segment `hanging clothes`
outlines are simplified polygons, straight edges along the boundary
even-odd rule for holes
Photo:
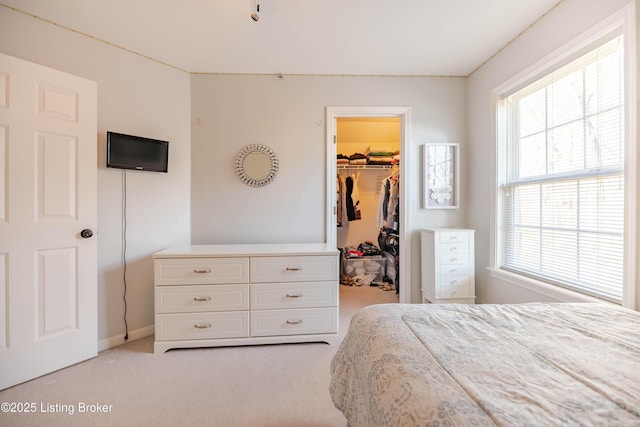
[[[359,177],[355,174],[351,175],[346,177],[345,181],[346,191],[346,206],[347,220],[350,221],[361,220],[360,201],[357,179]]]
[[[399,175],[395,173],[384,179],[382,182],[379,198],[377,217],[377,223],[378,227],[399,231]]]
[[[388,204],[389,200],[390,190],[390,182],[389,177],[383,179],[381,183],[381,190],[379,194],[379,199],[377,213],[377,227],[383,227],[386,221]]]
[[[391,184],[390,189],[389,202],[387,208],[387,217],[385,227],[399,232],[399,179],[397,175],[390,177]]]
[[[344,219],[343,215],[344,203],[344,182],[340,174],[337,174],[336,183],[336,208],[337,226],[341,227]]]

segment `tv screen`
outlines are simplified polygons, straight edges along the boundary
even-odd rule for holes
[[[168,168],[168,141],[159,140],[142,137],[123,134],[109,131],[107,134],[107,157],[106,166],[111,168],[128,169],[158,172],[167,172]]]

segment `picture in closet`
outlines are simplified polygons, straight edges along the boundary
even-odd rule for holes
[[[337,246],[345,251],[351,248],[360,254],[365,251],[363,259],[350,258],[348,263],[343,262],[341,272],[345,273],[345,263],[350,267],[347,273],[359,280],[374,280],[382,286],[390,282],[392,290],[397,281],[397,254],[399,225],[397,216],[400,158],[400,117],[385,117],[369,118],[337,118],[337,198],[338,202],[337,225]],[[365,256],[371,244],[382,251],[380,240],[382,234],[391,236],[388,240],[396,245],[389,249],[389,253],[380,253],[378,258]],[[383,269],[376,271],[376,262],[383,265]],[[381,258],[388,258],[383,262],[376,261]],[[359,267],[354,272],[354,265]],[[390,269],[386,268],[388,262]],[[383,282],[383,278],[389,279]]]

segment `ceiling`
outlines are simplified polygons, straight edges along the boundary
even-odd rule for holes
[[[249,16],[257,10],[254,0],[0,0],[0,19],[12,9],[86,35],[185,71],[195,73],[373,75],[467,76],[562,0],[259,0],[259,22]]]

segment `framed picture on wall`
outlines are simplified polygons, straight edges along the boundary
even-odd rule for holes
[[[426,209],[454,209],[459,207],[459,144],[455,143],[425,143],[423,149],[423,156],[424,160],[423,164],[424,182],[423,207]]]

